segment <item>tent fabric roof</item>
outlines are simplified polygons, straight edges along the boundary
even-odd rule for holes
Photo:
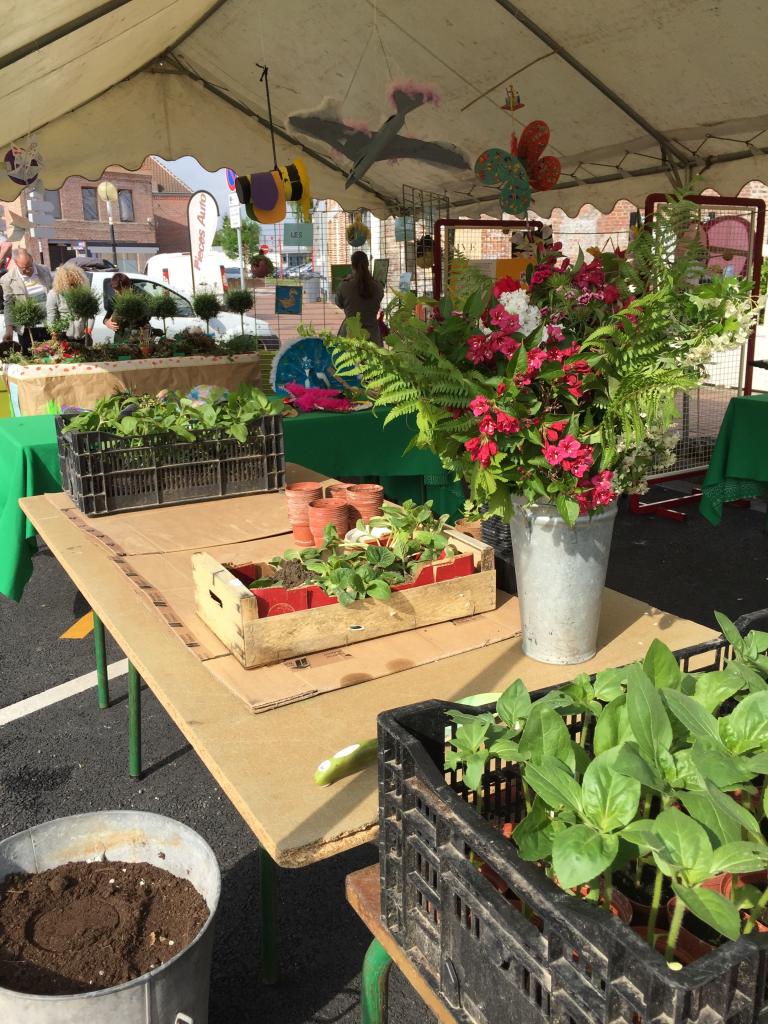
[[[231,165],[241,173],[270,169],[273,162],[261,65],[267,65],[280,164],[303,155],[316,197],[337,199],[347,210],[364,207],[381,216],[398,210],[404,184],[448,195],[454,214],[498,213],[498,189],[481,184],[471,172],[408,159],[373,163],[357,185],[344,189],[351,162],[328,143],[290,129],[289,116],[318,109],[327,99],[348,124],[376,131],[393,111],[386,96],[393,81],[428,84],[440,99],[408,113],[402,136],[457,145],[470,164],[487,147],[508,148],[510,133],[537,118],[551,125],[550,153],[560,158],[564,172],[555,190],[535,193],[532,210],[545,217],[557,206],[574,215],[586,201],[605,211],[623,197],[638,203],[648,194],[701,175],[700,186],[735,195],[748,180],[768,179],[768,104],[759,71],[768,30],[768,4],[761,0],[729,4],[715,0],[593,0],[588,4],[542,4],[533,0],[364,0],[354,5],[325,0],[289,5],[282,0],[71,0],[11,0],[5,7],[0,47],[0,198],[13,199],[20,189],[3,172],[2,157],[12,143],[38,145],[45,187],[56,188],[72,173],[95,179],[112,163],[136,169],[150,152],[169,160],[189,153],[210,169]],[[502,109],[506,82],[512,81],[526,106],[513,113]]]

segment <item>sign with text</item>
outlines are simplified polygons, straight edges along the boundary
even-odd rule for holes
[[[283,226],[283,242],[284,246],[307,248],[311,248],[313,243],[313,223],[290,223],[286,222]]]
[[[241,227],[241,210],[239,198],[235,192],[231,192],[228,197],[229,215],[230,227],[237,228]]]
[[[203,280],[203,266],[205,257],[211,248],[216,231],[219,213],[215,197],[206,191],[198,191],[191,196],[188,206],[188,222],[190,238],[190,248],[193,282],[193,290],[197,289],[198,284]]]

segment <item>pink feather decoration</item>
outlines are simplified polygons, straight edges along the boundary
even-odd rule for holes
[[[284,388],[292,397],[292,403],[300,412],[321,411],[349,411],[352,406],[350,400],[340,395],[339,391],[319,388],[306,388],[296,383],[287,383]]]

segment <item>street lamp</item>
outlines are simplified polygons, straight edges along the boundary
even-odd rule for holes
[[[118,197],[118,193],[114,184],[109,181],[103,181],[98,184],[97,190],[98,196],[106,205],[107,209],[113,259],[114,266],[117,266],[117,255],[115,234],[112,210],[112,202],[117,201]]]

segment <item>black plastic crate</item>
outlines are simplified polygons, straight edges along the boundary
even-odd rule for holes
[[[523,817],[518,766],[492,760],[483,779],[483,817],[472,807],[475,797],[454,773],[443,770],[447,732],[456,728],[445,713],[452,708],[476,715],[484,711],[441,701],[430,701],[381,714],[378,720],[381,896],[382,919],[394,937],[458,1020],[475,1024],[764,1024],[768,1019],[768,941],[756,936],[729,942],[680,972],[669,971],[662,957],[618,919],[561,891],[533,864],[519,859],[513,842],[500,835],[503,823]],[[674,653],[684,671],[716,671],[732,656],[730,645],[721,637]],[[494,870],[532,914],[526,917],[477,869],[477,858]],[[768,609],[740,618],[736,625],[743,634],[768,622]],[[580,730],[579,715],[567,720],[574,734]]]
[[[186,441],[173,434],[162,434],[138,438],[97,431],[61,433],[71,416],[58,416],[56,421],[62,485],[82,513],[90,516],[280,490],[285,485],[285,465],[282,416],[268,415],[250,422],[246,441],[242,444],[219,427],[197,431],[193,441]]]

